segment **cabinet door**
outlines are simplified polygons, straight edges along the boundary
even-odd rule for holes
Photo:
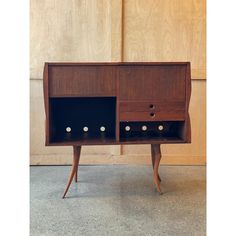
[[[130,66],[126,65],[119,67],[119,96],[120,100],[148,100],[171,101],[185,101],[185,93],[186,71],[186,65],[144,65],[142,66],[138,65]]]
[[[115,96],[116,92],[116,88],[115,67],[111,66],[73,65],[72,66],[68,65],[69,66],[50,66],[49,69],[49,97],[63,97],[86,96]]]

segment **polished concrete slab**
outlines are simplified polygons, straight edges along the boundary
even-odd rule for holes
[[[180,236],[189,235],[198,236],[205,235],[206,227],[206,168],[203,166],[160,166],[160,174],[162,178],[162,189],[164,194],[160,195],[156,192],[152,176],[152,170],[151,166],[122,165],[101,165],[97,166],[79,166],[79,183],[73,183],[65,199],[61,198],[65,187],[70,170],[70,166],[46,166],[30,167],[30,235],[35,236],[41,235],[50,236],[80,235],[85,236],[90,235],[103,236],[107,235],[118,236],[122,235],[149,236],[156,235],[161,236],[167,235]]]

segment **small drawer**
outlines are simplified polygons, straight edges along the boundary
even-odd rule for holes
[[[120,101],[119,105],[120,111],[121,112],[143,111],[149,112],[150,111],[174,111],[185,110],[185,102],[179,102],[153,101],[131,101],[133,102],[127,101]]]
[[[173,121],[177,120],[180,121],[185,120],[185,112],[183,111],[172,111],[160,112],[156,111],[150,112],[144,112],[138,111],[136,112],[121,112],[120,115],[120,121]]]
[[[123,102],[124,101],[120,102],[120,112],[124,112],[141,111],[153,111],[158,109],[157,103],[153,102],[154,101],[146,102],[136,102],[138,101],[132,102],[129,101],[125,102],[127,101]]]
[[[120,120],[123,121],[160,121],[167,120],[171,121],[178,120],[185,120],[185,103],[183,102],[174,102],[152,101],[134,101],[130,102],[122,101],[119,103],[120,115]]]

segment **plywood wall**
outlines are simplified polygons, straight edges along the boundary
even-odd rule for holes
[[[162,163],[180,163],[185,164],[192,163],[201,164],[205,163],[206,149],[206,143],[205,134],[206,126],[205,122],[206,110],[206,106],[205,102],[206,96],[206,31],[205,16],[206,12],[205,5],[205,0],[125,0],[123,8],[123,61],[191,61],[192,87],[192,93],[190,105],[190,113],[192,128],[192,144],[188,145],[162,145],[162,152],[164,157]],[[145,156],[150,155],[150,145],[141,145],[136,147],[130,146],[122,146],[122,154],[131,156],[135,153]]]
[[[163,155],[162,163],[175,164],[205,164],[205,131],[206,127],[205,120],[206,55],[205,50],[205,0],[99,0],[70,0],[66,1],[46,0],[31,0],[30,13],[30,93],[30,148],[31,164],[71,164],[72,147],[44,147],[44,115],[42,81],[43,65],[45,61],[176,61],[191,61],[192,68],[193,88],[190,106],[190,110],[192,126],[192,144],[174,145],[162,145]],[[150,145],[133,145],[131,146],[104,146],[86,147],[82,149],[81,163],[119,163],[150,164]]]
[[[111,61],[111,8],[110,1],[106,0],[101,0],[97,1],[91,0],[69,0],[65,1],[49,0],[31,0],[30,23],[30,72],[31,78],[42,78],[42,69],[45,61]]]
[[[69,0],[65,1],[49,0],[31,0],[30,9],[30,75],[31,79],[30,84],[30,148],[31,164],[62,164],[66,162],[65,155],[70,157],[72,153],[71,148],[59,147],[45,147],[44,121],[45,117],[44,112],[42,79],[44,62],[49,61],[108,61],[120,60],[121,42],[121,1],[97,0]],[[120,154],[120,148],[115,146],[94,146],[87,148],[83,148],[83,154],[88,155],[92,155],[96,154],[103,155],[109,155]],[[60,157],[62,158],[59,162]]]
[[[123,57],[124,61],[191,61],[192,79],[206,79],[206,51],[205,0],[124,0],[124,19],[123,34],[124,40]]]

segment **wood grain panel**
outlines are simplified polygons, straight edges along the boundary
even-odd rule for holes
[[[115,62],[119,62],[122,61],[122,46],[123,42],[122,35],[122,23],[123,17],[122,19],[123,11],[123,0],[110,0],[111,6],[111,60]]]
[[[44,62],[57,61],[111,61],[111,2],[108,0],[70,0],[57,2],[57,0],[32,0],[30,3],[30,78],[42,78],[42,74]],[[113,42],[115,45],[115,40],[113,37]]]
[[[115,96],[116,94],[116,79],[115,75],[116,69],[112,66],[105,67],[101,66],[85,66],[79,65],[81,66],[76,65],[72,66],[57,66],[49,65],[49,75],[51,79],[50,82],[50,88],[49,93],[51,97],[64,96]]]
[[[129,0],[124,0],[124,32],[123,55],[124,61],[190,61],[192,70],[192,79],[206,79],[206,36],[205,9],[206,5],[205,0]]]
[[[172,65],[174,66],[120,66],[119,72],[120,100],[142,100],[149,99],[171,101],[184,101],[185,97],[186,65],[178,66]]]

